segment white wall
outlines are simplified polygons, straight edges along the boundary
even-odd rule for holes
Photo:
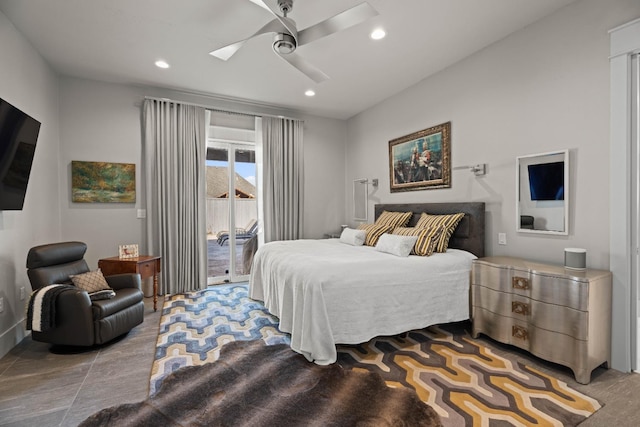
[[[520,256],[535,260],[562,264],[564,247],[582,247],[587,249],[587,264],[593,268],[609,268],[608,225],[609,54],[608,30],[640,14],[640,3],[636,0],[582,0],[574,3],[554,14],[502,40],[348,121],[347,172],[345,184],[348,189],[352,180],[361,177],[380,178],[380,187],[374,195],[377,201],[387,202],[483,201],[487,203],[487,254]],[[566,149],[571,149],[570,236],[550,236],[516,233],[515,194],[515,160],[517,156]],[[482,163],[488,163],[488,175],[478,178],[466,170],[452,170],[452,188],[390,194],[389,188],[388,141],[448,121],[452,121],[452,167]],[[497,232],[507,232],[507,246],[497,246]],[[347,196],[347,213],[351,212],[352,204]]]
[[[486,201],[486,255],[509,255],[562,265],[564,247],[587,248],[587,266],[593,268],[609,269],[609,30],[640,16],[640,3],[636,0],[583,0],[578,1],[514,34],[349,120],[348,132],[346,187],[356,177],[377,177],[381,179],[375,198],[383,202]],[[515,160],[517,156],[566,149],[570,149],[571,170],[570,183],[570,224],[568,237],[516,233],[515,196]],[[477,178],[466,170],[453,170],[451,189],[433,190],[391,194],[389,190],[388,140],[448,121],[452,121],[452,167],[487,162],[487,176]],[[613,344],[614,368],[623,369],[620,340],[630,339],[616,335]],[[497,245],[497,232],[507,232],[507,246]],[[615,316],[613,330],[628,330],[629,325],[616,324]],[[347,200],[347,212],[351,212],[351,201]],[[621,308],[614,303],[613,312]]]
[[[124,86],[70,78],[61,78],[60,91],[60,167],[61,189],[60,201],[61,219],[61,230],[64,240],[77,240],[85,242],[88,248],[85,258],[92,269],[97,268],[98,259],[117,255],[119,244],[138,244],[144,252],[143,221],[136,218],[136,208],[144,208],[144,200],[141,185],[141,144],[140,95],[137,91]],[[71,201],[71,164],[72,160],[126,163],[136,163],[136,204],[104,203],[75,203]]]
[[[64,239],[77,239],[88,243],[87,261],[92,268],[96,267],[99,258],[116,255],[119,244],[138,243],[142,252],[146,251],[144,221],[136,218],[136,210],[145,208],[144,195],[141,178],[141,106],[144,96],[162,97],[236,111],[258,112],[268,114],[282,114],[295,117],[293,113],[219,101],[205,96],[189,95],[168,90],[105,83],[74,78],[62,78],[60,91],[61,143],[60,163],[62,187],[61,197],[62,233]],[[325,233],[338,229],[343,220],[344,204],[344,144],[347,124],[342,120],[326,119],[313,116],[297,116],[305,121],[304,135],[305,153],[305,220],[304,235],[308,238],[320,238]],[[135,204],[83,204],[71,202],[70,187],[70,164],[72,160],[136,163],[137,187],[137,200]]]
[[[2,62],[0,69],[0,97],[42,122],[23,211],[0,211],[0,297],[4,298],[4,310],[0,315],[0,358],[25,336],[23,321],[27,299],[20,300],[19,288],[24,287],[28,297],[31,290],[26,274],[26,255],[31,246],[58,240],[60,236],[58,161],[59,141],[58,92],[58,78],[48,65],[13,26],[0,11],[0,55]]]

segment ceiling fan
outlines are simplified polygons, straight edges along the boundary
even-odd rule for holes
[[[299,31],[297,30],[295,21],[287,17],[293,6],[293,0],[276,0],[282,16],[278,14],[262,0],[248,0],[268,11],[276,17],[246,39],[222,47],[210,52],[211,55],[226,61],[241,48],[246,41],[254,37],[268,33],[275,33],[272,48],[277,55],[311,79],[317,83],[327,80],[328,76],[320,70],[293,52],[296,48],[323,37],[330,35],[358,24],[379,14],[376,10],[366,2],[360,4],[323,21]]]

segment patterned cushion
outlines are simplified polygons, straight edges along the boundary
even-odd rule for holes
[[[430,215],[426,213],[422,213],[421,216],[416,224],[416,228],[444,227],[444,231],[441,235],[435,250],[437,252],[445,252],[448,246],[449,240],[461,219],[464,217],[465,213],[460,213],[444,215]]]
[[[358,226],[358,230],[364,230],[366,233],[365,245],[370,246],[375,246],[379,238],[382,234],[390,232],[394,228],[386,225],[370,224],[362,224]]]
[[[414,227],[399,227],[393,230],[393,234],[404,236],[417,236],[417,240],[411,253],[420,256],[430,256],[434,251],[445,228],[441,227],[420,228]]]
[[[100,269],[97,270],[77,275],[71,275],[70,277],[74,285],[79,288],[85,290],[90,293],[96,292],[102,290],[107,290],[111,289],[107,283]]]
[[[382,225],[389,226],[393,229],[397,227],[403,227],[407,225],[413,214],[412,212],[397,212],[383,211],[380,216],[376,219],[375,224],[382,226]]]

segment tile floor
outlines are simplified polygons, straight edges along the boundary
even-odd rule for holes
[[[161,310],[154,312],[151,298],[145,298],[145,322],[118,341],[86,352],[71,354],[56,354],[49,351],[49,345],[26,339],[0,360],[0,426],[76,426],[87,417],[100,409],[119,404],[144,400],[148,396],[150,372],[153,359]],[[553,375],[577,389],[603,402],[606,406],[580,425],[586,427],[623,427],[640,425],[640,375],[599,368],[594,371],[590,385],[581,385],[575,382],[569,369],[540,360],[512,347],[501,345],[486,338],[479,338],[490,343],[499,354],[509,353],[524,362]],[[162,302],[161,297],[158,302],[161,308]]]
[[[143,323],[115,342],[88,351],[71,354],[56,354],[49,351],[50,345],[33,341],[28,337],[0,360],[0,426],[76,426],[86,418],[98,410],[121,403],[142,401],[148,396],[149,380],[154,353],[163,298],[158,300],[158,311],[154,313],[152,298],[145,298],[145,318]]]

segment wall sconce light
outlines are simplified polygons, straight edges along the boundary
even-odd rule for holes
[[[487,172],[486,173],[486,168],[487,164],[475,164],[477,165],[465,166],[460,166],[452,168],[455,170],[463,169],[467,169],[474,173],[475,176],[484,176]]]
[[[470,166],[470,171],[471,171],[477,176],[482,176],[486,174],[486,164],[477,164],[471,167]]]

